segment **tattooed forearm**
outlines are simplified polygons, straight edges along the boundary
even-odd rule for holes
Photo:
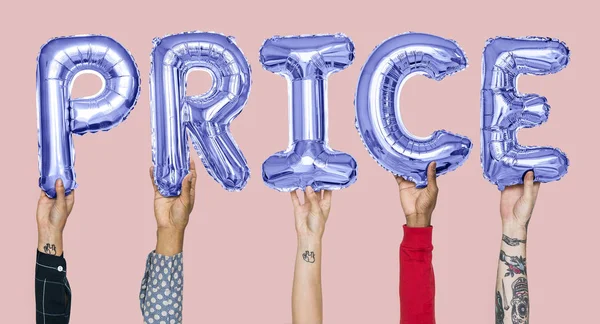
[[[524,249],[527,241],[524,237],[519,238],[512,237],[502,234],[503,249],[500,252],[499,261],[499,277],[497,283],[497,287],[495,305],[495,323],[498,324],[510,323],[515,324],[529,324],[529,303],[526,260],[524,253]],[[509,255],[506,251],[509,253],[515,253],[515,255]]]
[[[315,261],[315,253],[312,251],[305,251],[302,255],[304,261],[308,262],[309,263],[314,263]]]
[[[47,243],[43,248],[45,254],[56,255],[56,248],[55,244],[53,244]]]
[[[519,256],[513,256],[507,255],[502,249],[500,252],[500,261],[504,262],[504,263],[508,268],[505,277],[509,276],[513,277],[520,274],[525,275],[527,274],[526,267],[526,258]]]
[[[522,240],[518,239],[509,237],[508,236],[503,234],[503,242],[510,246],[517,246],[522,243],[525,244],[526,242],[525,238],[524,240]]]
[[[495,311],[496,319],[496,324],[503,324],[504,322],[504,312],[502,296],[498,290],[496,293],[496,307]]]
[[[529,323],[529,304],[528,287],[528,283],[527,278],[523,277],[519,277],[514,281],[512,285],[512,289],[513,297],[511,301],[511,316],[513,324],[525,324]]]

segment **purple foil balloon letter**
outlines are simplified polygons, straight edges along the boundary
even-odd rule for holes
[[[437,161],[437,176],[456,169],[467,159],[472,146],[471,141],[466,137],[439,130],[426,138],[420,138],[413,135],[408,131],[401,118],[399,100],[403,84],[412,76],[422,75],[438,81],[467,67],[466,56],[455,42],[437,36],[418,33],[406,33],[391,38],[383,42],[372,52],[360,74],[355,100],[356,112],[356,126],[365,145],[372,157],[385,169],[415,183],[418,188],[425,187],[427,183],[426,169],[429,162]]]
[[[75,152],[71,134],[83,135],[89,132],[105,131],[114,127],[124,120],[133,108],[139,95],[139,73],[132,57],[124,47],[109,37],[97,35],[83,35],[57,38],[51,40],[42,47],[38,58],[37,75],[38,150],[40,175],[39,182],[40,187],[51,198],[56,197],[55,181],[60,178],[64,184],[67,194],[76,188],[74,165]],[[76,77],[83,73],[95,73],[103,80],[103,87],[96,95],[83,98],[71,99],[71,88]]]
[[[523,175],[530,170],[534,171],[535,181],[543,182],[556,181],[566,174],[569,162],[566,156],[558,149],[547,147],[531,147],[521,146],[517,140],[517,131],[522,128],[529,128],[537,126],[548,120],[549,108],[546,98],[533,94],[520,94],[517,89],[517,79],[520,74],[543,75],[559,72],[569,63],[569,51],[565,44],[557,40],[548,38],[530,37],[517,39],[502,37],[488,40],[483,53],[481,103],[481,161],[485,178],[503,190],[505,186],[523,183]]]
[[[327,132],[327,79],[329,75],[344,69],[351,64],[354,58],[354,45],[347,36],[339,35],[325,35],[282,37],[274,37],[265,41],[260,51],[260,61],[265,69],[285,77],[288,81],[290,142],[287,150],[279,152],[268,158],[263,165],[263,179],[267,186],[280,191],[291,191],[311,186],[316,190],[324,189],[335,190],[349,186],[356,181],[357,162],[348,154],[332,150],[328,145]]]
[[[248,180],[250,173],[246,160],[234,140],[229,130],[231,121],[242,111],[249,95],[251,80],[251,72],[247,60],[232,38],[220,34],[203,32],[192,32],[167,36],[161,39],[155,39],[152,55],[151,81],[152,131],[153,158],[155,182],[162,196],[176,196],[180,194],[182,181],[189,171],[189,151],[187,141],[188,133],[208,173],[228,191],[238,191],[243,189]],[[212,76],[213,82],[212,88],[204,94],[193,96],[186,96],[186,77],[192,70],[204,70]]]

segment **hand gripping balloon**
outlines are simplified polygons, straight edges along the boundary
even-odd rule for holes
[[[267,186],[280,191],[291,191],[311,186],[316,190],[324,189],[333,190],[350,186],[356,179],[357,162],[348,154],[332,150],[328,145],[327,132],[327,79],[329,75],[344,69],[351,64],[354,58],[354,45],[347,36],[339,35],[329,35],[274,37],[265,41],[260,51],[260,61],[265,69],[285,77],[288,83],[290,136],[288,148],[269,157],[263,164],[263,180]]]

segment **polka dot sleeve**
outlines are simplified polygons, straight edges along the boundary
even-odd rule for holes
[[[148,255],[145,272],[141,285],[140,297],[140,304],[145,324],[182,324],[183,276],[183,253],[168,257],[153,252]]]

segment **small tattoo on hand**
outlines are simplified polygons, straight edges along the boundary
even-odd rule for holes
[[[315,253],[311,251],[306,251],[302,254],[303,260],[309,263],[314,263],[315,261]]]
[[[55,244],[52,244],[48,243],[42,248],[44,249],[44,253],[47,254],[52,255],[56,255],[56,248]]]

